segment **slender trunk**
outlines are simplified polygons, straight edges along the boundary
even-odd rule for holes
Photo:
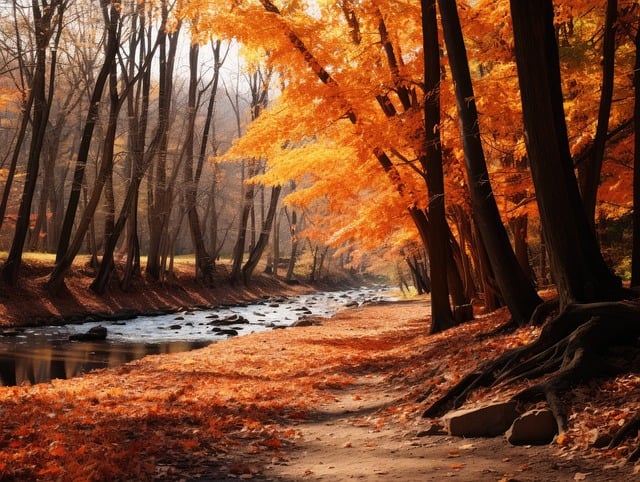
[[[56,65],[56,49],[52,50],[49,81],[48,96],[46,89],[46,57],[49,41],[52,36],[54,29],[51,23],[55,13],[58,12],[58,19],[56,45],[60,38],[63,20],[64,5],[59,2],[54,2],[41,11],[37,1],[31,0],[35,26],[36,50],[36,65],[33,83],[34,94],[32,124],[32,136],[26,170],[25,182],[19,208],[12,244],[8,255],[2,270],[2,275],[7,285],[14,286],[17,282],[25,243],[30,224],[31,209],[37,182],[41,154],[53,96]]]
[[[424,168],[429,200],[428,206],[429,222],[426,238],[428,241],[425,245],[429,254],[430,266],[432,317],[431,333],[440,331],[455,325],[449,299],[449,284],[447,271],[448,229],[445,217],[445,203],[443,163],[440,136],[440,54],[435,0],[421,0],[424,62],[425,94],[424,108],[425,128],[425,158],[420,160]]]
[[[47,282],[48,289],[54,292],[58,290],[63,282],[66,275],[80,249],[88,228],[93,221],[104,188],[112,174],[115,142],[118,116],[121,105],[117,89],[117,65],[113,62],[110,66],[109,87],[109,114],[107,127],[103,142],[102,159],[90,198],[84,210],[73,238],[63,256],[57,261],[56,265]]]
[[[614,85],[615,50],[616,36],[617,0],[608,0],[606,7],[605,25],[604,29],[601,94],[598,115],[598,119],[592,155],[586,158],[584,162],[578,165],[578,171],[582,200],[588,221],[593,229],[595,225],[595,212],[597,195],[608,132]]]
[[[201,279],[206,285],[212,285],[214,272],[213,261],[205,247],[202,230],[196,204],[198,182],[198,178],[194,178],[193,168],[194,164],[195,122],[197,111],[198,62],[199,52],[199,46],[195,43],[191,45],[189,57],[190,71],[187,129],[184,143],[185,149],[184,171],[185,191],[185,205],[191,237],[195,253],[196,279]]]
[[[513,318],[517,323],[522,324],[528,321],[535,308],[541,301],[534,288],[520,267],[513,251],[505,228],[502,223],[489,178],[480,136],[479,122],[467,57],[455,0],[438,0],[446,46],[455,87],[458,112],[460,120],[465,162],[471,195],[474,217],[487,252],[498,285]]]
[[[115,5],[111,5],[110,13],[107,13],[107,0],[101,0],[107,31],[107,44],[104,61],[96,80],[88,109],[87,116],[77,157],[71,189],[60,234],[56,255],[56,264],[60,261],[67,252],[78,207],[81,192],[84,181],[86,166],[94,130],[98,119],[101,98],[115,58],[119,44],[117,29],[119,22],[119,8]]]
[[[635,96],[634,103],[634,163],[633,186],[633,233],[632,256],[632,267],[631,286],[636,287],[640,286],[640,29],[638,29],[635,38],[635,53],[636,57],[634,71],[634,92]]]
[[[260,259],[262,256],[268,244],[270,234],[277,210],[279,197],[281,190],[281,185],[272,187],[270,203],[266,217],[263,223],[259,238],[255,246],[252,250],[247,261],[242,269],[242,274],[244,283],[247,284],[250,280]]]

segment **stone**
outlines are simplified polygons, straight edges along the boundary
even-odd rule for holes
[[[69,340],[74,341],[102,341],[106,339],[107,335],[107,328],[100,325],[89,329],[86,333],[81,333],[73,334],[69,336]]]
[[[444,415],[442,419],[445,429],[447,433],[454,436],[471,437],[491,437],[503,434],[512,424],[515,419],[519,416],[515,402],[509,401],[507,402],[497,403],[469,409],[454,410]]]
[[[551,443],[557,432],[557,424],[551,410],[544,408],[538,408],[526,412],[516,419],[505,435],[508,442],[514,445],[543,445]]]

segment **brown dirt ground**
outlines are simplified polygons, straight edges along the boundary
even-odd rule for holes
[[[491,329],[504,321],[504,316],[482,316],[453,333],[427,337],[429,300],[377,304],[346,310],[321,325],[247,335],[188,353],[148,357],[113,370],[101,370],[77,379],[56,382],[47,386],[0,388],[0,419],[12,422],[0,424],[0,480],[58,480],[147,480],[216,481],[246,479],[282,481],[349,480],[376,481],[507,481],[516,482],[585,480],[598,482],[637,479],[639,467],[625,462],[624,456],[638,443],[637,438],[616,451],[595,450],[587,442],[589,429],[614,430],[640,407],[640,382],[637,376],[586,388],[570,396],[573,429],[567,444],[532,447],[511,447],[503,438],[463,439],[443,435],[418,436],[430,423],[419,415],[425,407],[413,401],[428,389],[436,396],[481,361],[513,345],[529,342],[536,330],[522,331],[480,344],[474,334]],[[31,267],[34,276],[13,291],[1,290],[0,315],[4,325],[26,320],[46,320],[53,316],[134,308],[144,311],[163,306],[198,306],[307,289],[263,281],[246,291],[223,287],[210,291],[188,280],[188,273],[170,285],[139,285],[136,293],[126,295],[114,290],[102,300],[86,289],[87,279],[76,272],[62,298],[50,299],[43,290],[45,267]],[[511,391],[481,392],[469,404],[508,397]],[[228,424],[215,425],[216,414],[224,412]],[[158,427],[165,409],[171,426]],[[131,444],[131,454],[109,448]],[[88,422],[85,405],[97,408]],[[65,456],[78,458],[72,469]],[[136,474],[127,473],[127,467],[136,467]],[[110,441],[102,446],[98,435]],[[255,421],[245,422],[248,413]]]

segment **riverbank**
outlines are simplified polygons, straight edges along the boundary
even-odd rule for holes
[[[25,326],[71,323],[81,321],[93,315],[106,318],[123,315],[155,313],[160,310],[175,311],[185,309],[209,307],[221,304],[236,304],[276,295],[294,295],[309,292],[316,288],[303,284],[288,284],[281,280],[258,273],[250,285],[231,285],[228,279],[228,269],[224,264],[218,265],[214,287],[208,287],[194,280],[194,266],[192,260],[177,260],[174,267],[174,276],[169,280],[161,282],[151,282],[144,278],[135,280],[130,289],[125,292],[118,287],[117,279],[113,281],[107,292],[102,295],[95,294],[89,287],[92,280],[92,269],[86,265],[76,264],[67,277],[64,290],[54,296],[47,291],[45,284],[53,268],[51,259],[43,260],[30,259],[24,263],[20,280],[16,287],[0,286],[0,327]]]
[[[630,445],[611,452],[589,446],[589,429],[615,430],[638,403],[638,382],[627,379],[608,381],[606,388],[594,386],[576,390],[567,401],[572,407],[572,428],[565,443],[534,447],[512,447],[501,437],[490,439],[461,439],[440,434],[426,435],[431,422],[420,417],[424,406],[414,401],[428,390],[436,396],[481,361],[497,355],[508,347],[526,343],[537,334],[530,328],[480,342],[475,334],[488,331],[505,321],[505,311],[479,317],[455,331],[428,337],[429,301],[423,300],[373,304],[343,311],[319,325],[255,333],[185,353],[149,356],[114,369],[99,370],[81,377],[44,384],[0,388],[0,480],[219,481],[248,480],[290,481],[399,480],[406,482],[453,480],[468,482],[501,481],[591,481],[632,480],[638,469],[623,462]],[[508,393],[484,393],[470,402],[507,397]]]

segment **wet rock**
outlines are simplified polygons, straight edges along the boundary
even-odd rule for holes
[[[490,437],[502,434],[511,426],[513,422],[519,415],[514,402],[506,402],[502,403],[497,403],[476,408],[450,411],[442,419],[445,429],[450,435],[466,437]]]
[[[178,316],[174,318],[174,320],[179,321],[181,321],[185,319],[183,316]]]
[[[230,336],[238,336],[238,331],[234,329],[215,329],[214,327],[213,331],[216,332],[216,335],[219,336],[225,335]]]
[[[230,316],[210,322],[208,323],[211,325],[222,325],[245,324],[250,323],[245,317],[235,314]]]
[[[0,332],[0,336],[9,337],[15,337],[19,335],[21,333],[17,330],[4,330]]]
[[[217,314],[210,314],[212,315],[208,315],[204,318],[209,319],[218,319],[221,317]]]
[[[292,327],[319,326],[323,325],[322,318],[318,316],[305,316],[289,325]]]
[[[557,433],[557,424],[553,415],[549,409],[534,409],[523,414],[515,420],[505,435],[508,441],[514,445],[542,445],[551,443],[554,437]]]
[[[169,329],[174,330],[178,330],[182,329],[182,326],[178,324],[174,324],[169,326]]]
[[[69,336],[69,340],[74,341],[101,341],[106,339],[107,335],[107,328],[100,325],[89,329],[86,333],[81,333],[73,334]]]
[[[351,302],[347,302],[344,306],[348,308],[357,307],[359,306],[359,303],[356,301],[349,301]]]

